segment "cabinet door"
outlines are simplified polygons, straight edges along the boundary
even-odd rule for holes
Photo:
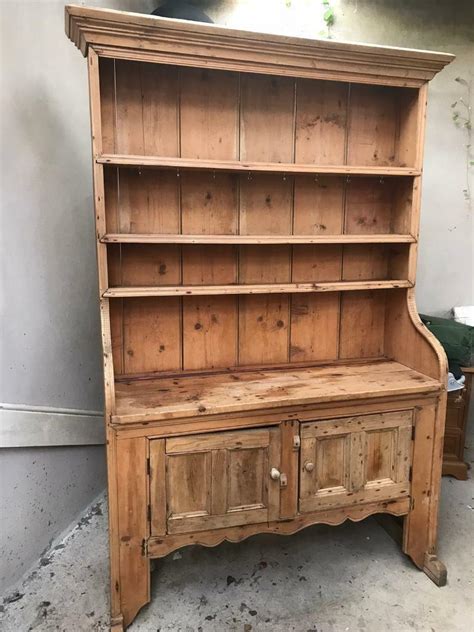
[[[341,419],[302,423],[301,430],[300,490],[299,508],[301,513],[403,497],[409,495],[409,479],[412,455],[412,431],[413,417],[412,410],[359,416]]]
[[[281,481],[271,479],[271,468],[280,469],[280,428],[244,430],[154,440],[150,442],[151,477],[150,481],[151,535],[173,534],[259,523],[277,519],[279,515]]]

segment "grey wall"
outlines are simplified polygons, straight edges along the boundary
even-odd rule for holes
[[[0,2],[2,59],[1,112],[2,140],[1,173],[1,355],[0,398],[21,416],[26,407],[48,407],[54,409],[79,409],[73,413],[91,419],[102,407],[102,386],[97,305],[86,62],[64,34],[64,2],[52,0]],[[472,38],[474,32],[473,3],[469,0],[452,3],[433,0],[331,0],[337,17],[332,36],[336,39],[443,50],[457,54],[457,60],[433,81],[430,88],[417,297],[421,311],[443,315],[454,305],[473,304],[472,254],[473,215],[461,192],[465,185],[464,137],[451,121],[450,104],[462,93],[454,77],[472,78],[474,49]],[[88,446],[0,451],[1,500],[0,588],[12,585],[46,545],[105,484],[103,448]],[[217,22],[243,28],[318,37],[323,28],[321,0],[219,0],[200,3]],[[159,3],[152,0],[104,0],[82,4],[146,12]],[[39,425],[53,413],[36,408],[28,414],[35,414]],[[57,412],[58,424],[63,413]]]
[[[8,588],[33,564],[49,545],[52,539],[59,535],[97,495],[103,488],[105,472],[104,446],[74,447],[33,448],[0,450],[0,483],[2,534],[0,577],[0,586]]]

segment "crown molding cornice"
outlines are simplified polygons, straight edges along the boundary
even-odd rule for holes
[[[91,46],[100,56],[228,70],[358,82],[417,87],[428,81],[455,57],[451,54],[372,45],[308,39],[238,30],[220,26],[119,11],[69,5],[65,7],[66,33],[86,57]]]

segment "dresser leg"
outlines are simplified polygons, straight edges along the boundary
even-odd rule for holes
[[[123,618],[120,614],[118,617],[111,617],[110,624],[110,632],[123,632],[124,628],[123,627]]]
[[[427,553],[425,556],[423,570],[428,577],[439,587],[445,586],[447,582],[447,570],[445,565],[440,561],[436,555],[430,554]]]
[[[114,482],[115,486],[109,484],[109,491],[115,490],[116,504],[109,503],[112,510],[110,541],[111,552],[117,552],[111,556],[112,607],[111,627],[114,632],[122,632],[133,620],[141,608],[150,601],[150,562],[144,546],[147,536],[147,509],[146,440],[142,438],[127,439],[115,438],[114,450],[116,466]]]
[[[149,560],[143,556],[141,548],[121,546],[120,563],[120,603],[121,613],[123,617],[123,629],[127,628],[137,615],[141,608],[149,602],[150,598],[150,575]]]
[[[404,522],[403,551],[409,555],[417,567],[424,571],[430,579],[439,586],[445,586],[447,579],[447,571],[445,565],[436,557],[438,517],[444,426],[446,406],[446,394],[440,397],[438,405],[429,405],[418,408],[416,413],[413,461],[413,471],[411,487],[411,509]]]

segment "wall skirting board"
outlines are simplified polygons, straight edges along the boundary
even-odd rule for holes
[[[103,413],[99,411],[92,411],[32,406],[24,406],[17,404],[0,404],[0,448],[7,448],[78,445],[96,445],[105,443]]]

